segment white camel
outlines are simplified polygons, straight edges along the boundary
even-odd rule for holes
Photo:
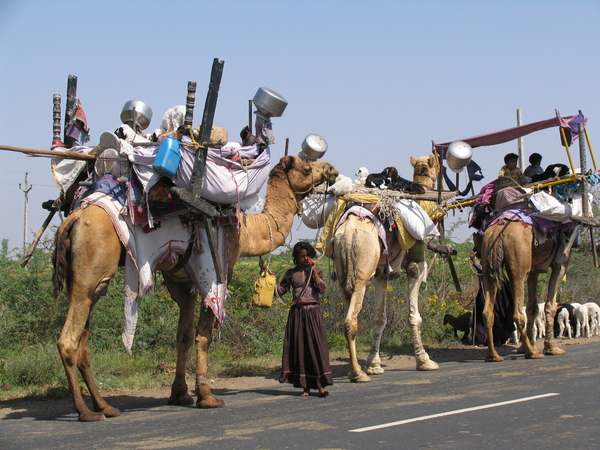
[[[384,246],[380,239],[377,228],[371,219],[349,215],[347,219],[334,233],[334,259],[346,315],[344,324],[350,359],[350,371],[348,376],[351,382],[370,382],[370,375],[383,373],[379,352],[381,338],[386,322],[386,295],[389,271],[386,267],[388,262],[394,274],[406,269],[408,278],[409,323],[414,346],[417,370],[438,370],[438,364],[431,360],[422,344],[420,327],[422,322],[418,307],[418,294],[425,272],[424,256],[426,248],[425,244],[420,240],[410,251],[402,250],[397,240],[387,248],[389,257],[384,254]],[[358,315],[362,308],[363,299],[367,284],[372,279],[375,290],[375,316],[373,320],[373,335],[365,373],[359,365],[356,350],[355,339],[358,332]],[[420,183],[427,189],[433,189],[438,170],[434,156],[411,159],[414,170],[414,181]]]

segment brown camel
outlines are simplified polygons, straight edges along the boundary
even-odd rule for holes
[[[557,308],[556,301],[559,285],[567,270],[571,249],[578,229],[573,231],[570,238],[562,235],[557,239],[549,239],[543,243],[534,246],[534,234],[531,226],[525,227],[521,222],[507,221],[503,224],[494,224],[485,231],[481,248],[485,303],[483,314],[488,336],[488,349],[485,361],[494,362],[504,361],[495,349],[493,335],[494,307],[497,291],[500,287],[504,276],[503,267],[506,270],[514,300],[513,319],[517,326],[522,344],[520,350],[524,352],[526,358],[531,359],[544,358],[533,346],[533,328],[538,311],[537,288],[538,274],[552,270],[548,283],[548,298],[545,304],[544,312],[546,331],[543,354],[561,355],[566,352],[556,344],[554,337],[554,318]],[[527,322],[522,312],[525,293],[524,282],[527,281],[528,289]]]
[[[348,376],[351,382],[367,382],[371,380],[367,374],[381,374],[385,371],[381,366],[379,351],[382,334],[386,324],[386,297],[388,278],[385,269],[388,259],[384,254],[384,247],[381,241],[376,227],[369,218],[359,219],[356,215],[350,215],[334,234],[334,259],[346,315],[345,320],[345,334],[348,344],[350,360],[350,371]],[[409,321],[415,352],[417,370],[436,370],[440,367],[430,359],[422,344],[420,328],[422,322],[418,308],[418,294],[424,275],[424,263],[425,245],[423,241],[419,241],[408,251],[400,249],[399,241],[395,240],[387,252],[393,256],[388,260],[394,274],[398,274],[401,270],[406,269],[408,278]],[[360,367],[356,353],[355,340],[358,330],[358,315],[361,310],[367,283],[372,279],[375,290],[375,316],[373,320],[373,333],[370,352],[367,359],[366,374]],[[432,154],[431,157],[411,158],[411,164],[415,167],[413,179],[428,189],[433,189],[439,168]]]
[[[63,330],[58,340],[58,347],[66,372],[75,408],[81,421],[96,421],[120,415],[120,411],[110,406],[101,396],[92,376],[88,345],[89,320],[92,307],[106,291],[108,284],[115,274],[124,249],[109,217],[101,207],[91,206],[77,210],[66,219],[57,232],[53,259],[55,296],[59,294],[66,281],[69,307]],[[327,162],[306,163],[296,156],[285,156],[272,170],[268,181],[265,208],[262,213],[241,218],[239,234],[236,227],[226,227],[229,253],[228,280],[231,276],[235,263],[240,256],[257,256],[266,254],[282,244],[291,230],[295,214],[300,210],[300,200],[315,186],[325,181],[333,181],[339,173]],[[170,404],[193,404],[185,380],[185,367],[188,350],[196,340],[196,381],[197,407],[208,408],[224,406],[224,402],[213,395],[207,383],[207,352],[212,340],[212,330],[215,318],[211,308],[202,308],[194,336],[194,317],[197,295],[192,293],[192,282],[184,268],[172,274],[165,272],[175,266],[176,262],[164,262],[155,269],[162,272],[169,292],[180,308],[177,336],[177,356],[176,373],[169,400]],[[77,370],[78,368],[89,390],[95,412],[91,411],[84,402],[79,385]]]

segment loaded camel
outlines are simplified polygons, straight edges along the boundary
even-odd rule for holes
[[[62,332],[58,340],[58,349],[63,362],[75,408],[81,421],[96,421],[120,415],[120,411],[110,405],[102,398],[92,375],[88,344],[90,312],[93,306],[105,292],[119,265],[124,249],[109,217],[101,207],[91,205],[86,208],[75,210],[58,229],[56,236],[56,246],[53,257],[54,271],[53,279],[55,296],[59,294],[65,282],[69,301],[69,308]],[[268,181],[265,208],[262,213],[247,216],[239,219],[239,233],[237,227],[226,227],[228,246],[228,279],[231,279],[235,263],[239,257],[264,255],[283,244],[292,227],[295,214],[299,211],[301,199],[315,186],[327,181],[332,182],[338,174],[331,164],[324,162],[306,163],[296,156],[285,156],[271,171]],[[212,340],[212,330],[215,317],[210,308],[202,308],[194,335],[194,316],[197,296],[192,291],[192,282],[185,269],[169,272],[178,262],[161,262],[155,269],[162,272],[169,292],[180,308],[177,336],[177,359],[175,379],[172,385],[168,404],[193,404],[185,379],[185,370],[187,354],[194,341],[196,346],[196,407],[209,408],[224,406],[224,402],[213,395],[207,383],[207,352]],[[89,390],[95,412],[91,411],[84,402],[79,385],[77,370],[78,368]]]
[[[386,290],[389,276],[385,273],[385,267],[388,261],[376,227],[368,217],[361,220],[356,215],[351,215],[334,233],[334,260],[346,316],[344,326],[349,349],[350,365],[349,379],[353,382],[370,382],[370,375],[383,373],[379,352],[381,337],[386,324]],[[410,251],[402,250],[397,240],[388,247],[389,263],[395,273],[406,268],[408,279],[409,314],[409,323],[415,351],[417,370],[436,370],[440,367],[430,359],[423,346],[420,331],[421,319],[418,309],[418,295],[424,274],[424,258],[425,244],[420,240]],[[356,350],[355,341],[358,330],[358,315],[361,310],[367,283],[372,279],[375,289],[375,316],[373,322],[374,330],[365,373],[359,365]],[[429,189],[433,189],[438,172],[438,166],[435,158],[432,154],[430,157],[410,158],[414,169],[414,181]]]
[[[556,239],[547,239],[544,243],[534,246],[534,233],[531,226],[525,227],[522,223],[508,220],[503,224],[492,224],[484,233],[481,247],[485,301],[483,314],[488,336],[488,350],[485,360],[491,362],[504,361],[496,351],[493,338],[494,306],[497,291],[500,287],[504,276],[503,269],[506,270],[514,300],[513,318],[519,332],[522,350],[528,359],[543,358],[544,354],[551,355],[561,355],[566,352],[556,344],[554,336],[554,319],[557,308],[556,302],[560,281],[566,273],[574,240],[579,226],[569,236],[565,236],[561,231]],[[543,355],[532,345],[534,320],[538,311],[537,292],[538,274],[552,270],[548,283],[548,297],[544,309],[545,326],[546,328]],[[525,316],[521,311],[524,304],[525,288],[525,280],[528,287],[528,303]]]

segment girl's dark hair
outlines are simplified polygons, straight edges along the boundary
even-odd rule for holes
[[[294,264],[297,264],[297,259],[299,255],[302,250],[307,250],[309,258],[315,258],[316,256],[316,251],[315,249],[309,242],[305,241],[300,241],[295,244],[292,253]]]

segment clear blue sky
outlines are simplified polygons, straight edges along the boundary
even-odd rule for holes
[[[48,150],[52,140],[52,97],[58,93],[65,98],[68,74],[78,75],[78,92],[91,126],[91,144],[96,144],[102,131],[116,129],[124,102],[134,99],[148,103],[155,113],[150,129],[158,127],[162,114],[170,107],[185,102],[187,81],[198,82],[198,103],[203,106],[213,58],[226,61],[214,125],[226,127],[234,139],[248,120],[248,102],[260,86],[271,87],[290,102],[282,118],[272,119],[278,142],[272,147],[274,158],[283,155],[286,137],[290,140],[291,155],[297,153],[306,134],[318,133],[330,144],[326,159],[349,177],[362,165],[374,172],[392,164],[408,179],[413,172],[408,158],[430,154],[432,140],[443,143],[516,126],[516,110],[521,108],[524,124],[553,117],[556,108],[565,116],[581,111],[589,117],[588,130],[592,141],[600,149],[600,99],[598,85],[600,70],[600,4],[599,0],[371,1],[153,1],[0,0],[0,144]],[[22,246],[24,194],[19,187],[29,172],[29,242],[47,215],[40,202],[59,196],[50,173],[50,160],[0,150],[0,189],[4,205],[0,229],[0,239],[9,239],[9,248]],[[556,128],[525,137],[525,153],[538,152],[544,155],[544,163],[567,162]],[[504,155],[518,148],[515,143],[475,149],[474,159],[482,166],[487,182],[496,177]],[[294,233],[294,238],[315,236],[304,227]]]

